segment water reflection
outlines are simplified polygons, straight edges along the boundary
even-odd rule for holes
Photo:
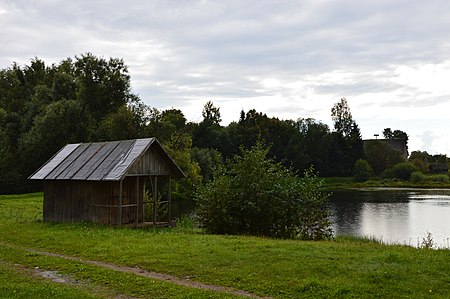
[[[448,247],[448,239],[450,235],[450,190],[409,190],[368,189],[364,190],[349,190],[333,192],[330,205],[333,212],[333,228],[336,235],[349,235],[374,237],[388,243],[398,243],[416,246],[421,242],[428,232],[432,232],[434,241],[441,247]]]

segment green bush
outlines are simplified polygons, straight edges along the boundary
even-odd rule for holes
[[[242,234],[283,238],[318,239],[331,238],[332,233],[329,219],[330,213],[328,206],[328,195],[321,191],[322,182],[317,177],[311,169],[305,172],[304,178],[297,177],[292,171],[281,164],[267,158],[268,149],[259,144],[248,150],[241,149],[241,155],[234,158],[216,172],[212,181],[198,189],[196,196],[197,211],[200,225],[210,233],[225,234]]]
[[[425,175],[420,171],[415,171],[411,173],[410,177],[410,181],[414,182],[415,183],[422,182],[426,180],[426,175]]]
[[[393,168],[384,172],[384,176],[390,178],[395,178],[405,180],[409,180],[413,172],[418,171],[418,168],[411,163],[409,162],[404,162],[396,164],[392,167]]]
[[[449,176],[444,174],[434,174],[436,175],[431,175],[430,177],[431,181],[437,182],[441,182],[445,183],[449,182]]]
[[[354,179],[354,180],[358,182],[362,182],[366,181],[373,175],[373,171],[367,160],[360,159],[355,162],[355,163],[353,171]]]

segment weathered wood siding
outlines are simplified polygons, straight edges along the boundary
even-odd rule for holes
[[[45,181],[44,188],[44,221],[62,222],[91,221],[92,215],[92,199],[93,185],[91,182],[79,181]]]
[[[170,175],[173,170],[167,160],[161,158],[163,157],[156,147],[150,147],[142,157],[132,165],[127,174],[131,174],[150,175],[148,174],[157,175]]]
[[[120,182],[112,181],[53,181],[47,180],[44,185],[44,221],[57,222],[92,222],[104,224],[119,224],[119,208]],[[123,180],[122,187],[122,224],[138,223],[143,221],[143,201],[144,195],[145,177],[128,177]]]

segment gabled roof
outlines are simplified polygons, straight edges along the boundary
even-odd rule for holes
[[[155,138],[147,138],[143,139],[127,140],[108,142],[88,143],[68,144],[64,147],[31,176],[28,179],[45,180],[79,180],[102,181],[118,181],[123,179],[127,174],[127,172],[139,158],[143,156],[150,147],[156,147],[163,160],[168,164],[174,177],[184,177],[184,174]]]

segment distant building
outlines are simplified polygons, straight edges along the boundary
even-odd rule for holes
[[[448,164],[444,163],[435,163],[430,165],[429,168],[430,173],[435,174],[448,174],[448,169],[449,171]]]

